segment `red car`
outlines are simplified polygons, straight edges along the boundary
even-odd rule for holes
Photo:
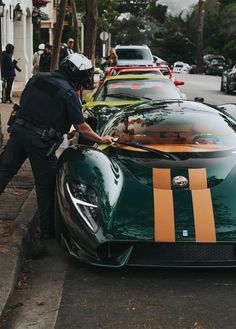
[[[164,76],[168,76],[173,82],[176,86],[184,85],[184,81],[183,80],[179,80],[174,77],[176,76],[174,76],[172,71],[168,65],[162,64],[157,67],[161,72]]]
[[[162,73],[163,75],[168,76],[170,80],[172,80],[175,85],[179,86],[184,84],[184,81],[176,79],[168,65],[163,64],[155,67],[134,66],[118,66],[110,67],[106,74],[102,77],[100,79],[99,83],[99,87],[101,86],[106,78],[110,76],[121,74],[153,74],[158,74],[158,72]]]

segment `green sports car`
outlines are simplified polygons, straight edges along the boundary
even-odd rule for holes
[[[198,102],[179,100],[149,102],[132,106],[126,111],[117,113],[104,128],[103,133],[112,135],[114,139],[113,145],[78,145],[65,150],[59,160],[57,179],[55,227],[57,239],[63,241],[69,252],[80,260],[92,264],[101,266],[120,267],[127,265],[156,266],[236,266],[236,120],[227,113],[227,106],[214,107]]]

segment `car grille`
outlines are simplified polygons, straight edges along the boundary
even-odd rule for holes
[[[131,265],[135,265],[172,266],[222,266],[227,265],[232,266],[236,266],[236,245],[223,243],[219,244],[210,244],[204,243],[200,244],[184,243],[177,243],[173,244],[168,243],[156,244],[146,243],[148,244],[135,244],[133,251],[128,263]]]

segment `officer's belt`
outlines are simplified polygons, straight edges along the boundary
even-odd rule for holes
[[[42,129],[37,127],[28,121],[24,119],[18,118],[16,118],[15,122],[13,122],[21,126],[25,127],[25,128],[30,130],[41,136],[44,136],[48,130],[49,129]]]

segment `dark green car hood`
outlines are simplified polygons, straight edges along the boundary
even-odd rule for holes
[[[78,149],[65,152],[61,167],[64,179],[78,180],[93,187],[99,196],[100,204],[99,235],[101,241],[131,241],[182,242],[236,242],[236,204],[235,200],[236,184],[235,154],[217,158],[192,159],[175,161],[143,157],[142,158],[120,155],[109,156],[96,149],[84,147]],[[178,176],[186,178],[188,182],[184,187],[175,186],[172,181]]]

